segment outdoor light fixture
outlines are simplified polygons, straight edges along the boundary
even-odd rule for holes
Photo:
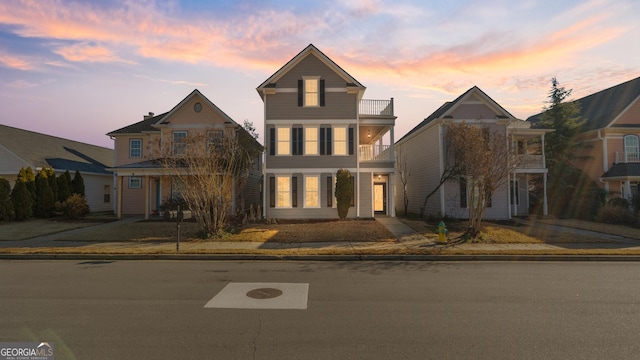
[[[367,134],[368,138],[371,138],[371,132],[372,131],[368,130],[368,136]]]

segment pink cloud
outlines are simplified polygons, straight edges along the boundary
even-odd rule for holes
[[[5,54],[0,54],[0,65],[9,68],[17,69],[22,70],[31,70],[33,67],[31,62],[23,58],[11,55]]]

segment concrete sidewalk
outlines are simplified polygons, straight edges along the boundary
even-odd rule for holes
[[[339,258],[342,253],[352,256],[359,253],[365,254],[377,251],[391,253],[398,253],[405,257],[414,254],[423,254],[428,249],[453,249],[463,254],[467,251],[471,253],[480,251],[489,253],[493,252],[497,254],[512,251],[540,252],[563,251],[568,255],[575,249],[628,249],[640,251],[640,241],[613,235],[551,225],[535,225],[539,226],[548,226],[555,231],[571,232],[604,239],[602,243],[512,244],[476,244],[468,243],[440,245],[418,233],[399,219],[391,217],[380,217],[375,220],[384,225],[398,240],[397,242],[320,242],[296,243],[207,241],[197,242],[180,242],[179,249],[181,254],[195,254],[249,256],[253,254],[264,254],[264,250],[287,250],[294,256],[298,250],[302,255],[313,251],[328,252]],[[46,254],[48,248],[69,248],[69,253],[73,253],[74,248],[78,249],[77,253],[99,256],[106,254],[132,254],[157,258],[161,255],[178,254],[176,242],[98,242],[64,241],[55,240],[65,234],[100,231],[102,229],[142,220],[142,217],[128,217],[117,221],[19,241],[0,241],[0,248],[12,248],[25,249],[25,257],[34,252]],[[11,254],[0,254],[0,258],[12,258]],[[56,258],[60,257],[59,252],[52,252]],[[365,255],[370,258],[377,255]]]

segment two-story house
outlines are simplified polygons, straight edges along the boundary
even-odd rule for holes
[[[640,77],[634,79],[576,100],[581,107],[580,117],[585,121],[578,136],[574,141],[586,145],[578,147],[577,155],[579,159],[573,165],[584,171],[592,179],[612,195],[630,199],[639,192],[640,182]],[[535,114],[527,120],[535,123],[541,114]]]
[[[256,88],[264,103],[264,122],[266,151],[264,166],[264,216],[268,218],[302,219],[338,218],[334,194],[337,171],[342,168],[349,170],[353,176],[354,197],[348,214],[349,218],[371,218],[378,214],[395,216],[395,209],[393,191],[395,186],[394,123],[393,100],[367,100],[362,98],[366,88],[359,82],[313,45],[309,45]]]
[[[450,124],[462,123],[486,127],[490,131],[504,135],[509,144],[513,165],[503,186],[493,193],[483,217],[491,219],[507,219],[532,212],[530,200],[530,184],[535,176],[542,178],[544,194],[540,200],[545,215],[547,213],[546,192],[546,180],[547,170],[545,165],[544,148],[545,134],[553,130],[532,129],[527,122],[516,118],[481,90],[474,86],[453,101],[444,104],[399,140],[396,144],[397,154],[407,166],[407,193],[409,213],[420,213],[427,195],[438,186],[446,165],[446,132]],[[468,189],[464,179],[447,180],[429,199],[424,210],[424,215],[443,216],[462,218],[468,217],[468,200],[474,190]],[[404,204],[403,184],[397,179],[396,184],[396,203]]]
[[[247,133],[248,132],[196,89],[169,111],[158,115],[150,113],[140,121],[107,134],[115,141],[115,157],[113,170],[116,178],[116,198],[115,211],[118,216],[134,214],[144,214],[147,219],[151,213],[158,213],[164,201],[179,196],[180,186],[171,175],[172,170],[167,168],[163,157],[182,157],[190,150],[190,139],[215,144],[216,139],[228,136],[243,136],[250,141],[244,143],[261,150],[261,145]],[[232,215],[239,206],[247,206],[260,203],[261,156],[257,156],[254,161],[247,181],[233,188]]]

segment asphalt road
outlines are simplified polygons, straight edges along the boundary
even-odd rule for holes
[[[637,359],[640,355],[640,263],[575,262],[409,262],[262,262],[148,261],[91,262],[75,261],[0,261],[0,342],[29,341],[54,343],[55,359]],[[283,283],[308,285],[304,309],[205,308],[207,304],[230,284],[269,283],[268,289]],[[286,289],[280,300],[289,295]]]

